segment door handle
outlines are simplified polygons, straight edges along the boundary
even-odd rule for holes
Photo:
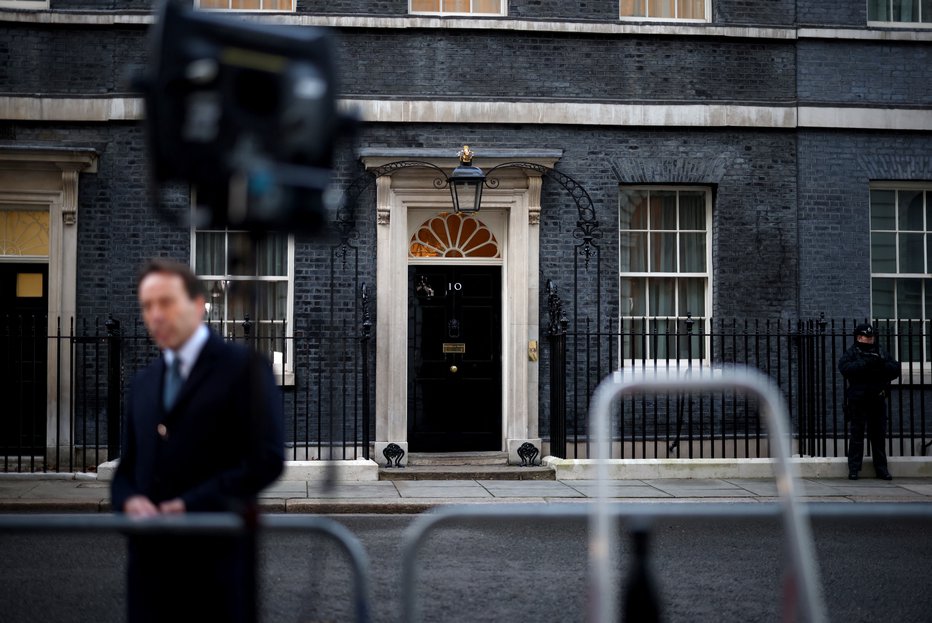
[[[458,367],[455,365],[451,365],[449,369],[452,374],[456,374],[458,371]]]

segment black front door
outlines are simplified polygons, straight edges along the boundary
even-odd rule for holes
[[[0,411],[0,455],[29,454],[42,451],[45,445],[46,429],[46,380],[48,288],[48,268],[46,264],[0,263],[0,394],[4,404]]]
[[[409,267],[408,431],[409,451],[433,452],[501,450],[502,439],[501,350],[501,267],[440,265]]]

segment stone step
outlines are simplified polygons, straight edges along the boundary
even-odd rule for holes
[[[407,458],[409,466],[439,466],[462,465],[507,465],[508,457],[507,452],[489,451],[485,452],[472,452],[428,453],[416,452],[410,453]]]
[[[547,466],[526,467],[505,465],[410,465],[402,468],[379,468],[379,479],[389,481],[414,480],[555,480],[555,473],[553,469]]]

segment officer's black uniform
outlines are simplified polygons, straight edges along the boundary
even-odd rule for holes
[[[886,480],[893,479],[887,468],[887,459],[884,447],[886,420],[885,400],[891,381],[900,376],[900,364],[876,343],[870,344],[856,341],[840,358],[838,368],[847,381],[845,412],[846,418],[850,423],[850,434],[848,456],[849,479],[857,479],[863,460],[865,426],[871,447],[873,462],[877,476]],[[871,325],[863,324],[856,327],[855,336],[875,337],[875,331]]]

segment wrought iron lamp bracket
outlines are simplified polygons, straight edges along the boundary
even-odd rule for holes
[[[491,189],[497,188],[500,184],[499,180],[492,175],[497,171],[510,168],[532,170],[556,181],[572,198],[576,205],[578,216],[576,228],[573,232],[573,237],[581,241],[576,251],[585,259],[586,270],[596,253],[597,242],[602,236],[596,216],[593,202],[590,195],[581,184],[571,177],[553,168],[535,163],[518,161],[503,163],[495,166],[487,171],[485,186]]]

